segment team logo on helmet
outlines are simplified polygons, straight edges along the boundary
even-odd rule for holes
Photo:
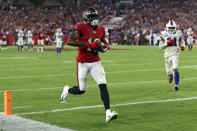
[[[89,8],[83,12],[83,21],[88,24],[92,26],[95,26],[99,24],[99,16],[97,10],[93,8]]]

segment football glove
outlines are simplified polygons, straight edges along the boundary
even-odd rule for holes
[[[171,39],[167,41],[168,46],[169,45],[172,45],[174,43],[174,39]]]
[[[181,50],[184,51],[185,49],[185,47],[183,46],[181,46]]]
[[[95,42],[87,43],[87,46],[90,48],[95,49],[99,47],[99,42],[97,41]]]
[[[103,53],[109,51],[110,49],[109,45],[105,43],[104,43],[99,44],[103,47],[102,48],[101,52]]]

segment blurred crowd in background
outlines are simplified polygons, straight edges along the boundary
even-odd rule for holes
[[[61,6],[53,5],[55,6],[47,6],[36,3],[41,1],[39,0],[29,0],[29,2],[32,2],[31,5],[21,6],[22,5],[17,5],[17,1],[13,1],[7,0],[9,6],[1,6],[1,2],[4,0],[0,0],[0,7],[2,7],[0,10],[0,28],[1,30],[0,35],[5,34],[12,37],[12,40],[8,40],[10,44],[15,44],[16,39],[16,35],[19,30],[26,32],[30,29],[36,37],[40,31],[44,32],[45,36],[51,38],[51,39],[57,28],[61,28],[65,36],[65,42],[74,25],[79,22],[82,22],[82,14],[83,10],[89,7],[93,7],[99,11],[101,23],[108,16],[119,17],[123,18],[121,22],[114,28],[109,30],[109,38],[111,39],[111,43],[126,45],[142,45],[148,43],[148,39],[152,34],[156,38],[162,30],[164,30],[166,24],[168,20],[173,19],[177,24],[179,29],[184,33],[189,27],[193,29],[195,39],[197,36],[197,0],[186,0],[188,1],[180,0],[132,0],[128,1],[114,0],[99,0],[95,1],[89,0],[56,0]]]

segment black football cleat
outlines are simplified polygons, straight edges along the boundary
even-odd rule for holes
[[[175,91],[178,91],[179,90],[179,86],[177,85],[175,85]]]

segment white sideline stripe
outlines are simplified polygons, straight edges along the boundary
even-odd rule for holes
[[[0,130],[5,131],[74,131],[74,130],[66,128],[62,128],[54,125],[52,125],[45,123],[37,121],[24,118],[23,118],[19,116],[13,115],[9,116],[5,116],[3,112],[0,112]]]
[[[122,85],[129,84],[133,84],[140,83],[138,84],[147,83],[161,82],[165,82],[168,80],[152,80],[150,81],[137,81],[123,82],[109,83],[107,84],[110,85]],[[50,90],[59,89],[59,88],[63,89],[63,87],[52,87],[50,88],[44,88],[30,89],[24,89],[16,90],[12,90],[10,91],[17,92],[30,91],[45,90]],[[190,78],[185,78],[180,80],[196,80],[197,78],[197,77],[192,77]],[[95,86],[97,85],[95,84],[92,84],[88,85],[88,87]],[[5,91],[3,90],[1,90],[0,93]]]
[[[192,100],[197,99],[197,97],[191,97],[189,98],[184,98],[170,99],[164,100],[148,101],[136,102],[130,103],[116,104],[110,105],[113,107],[120,106],[124,106],[133,105],[140,104],[155,103],[161,103],[170,102],[181,101]],[[16,115],[27,115],[38,114],[49,113],[56,112],[67,111],[74,110],[89,109],[96,108],[105,107],[102,105],[95,105],[91,106],[86,106],[78,107],[63,109],[58,109],[47,111],[35,112],[23,113],[13,114]]]

